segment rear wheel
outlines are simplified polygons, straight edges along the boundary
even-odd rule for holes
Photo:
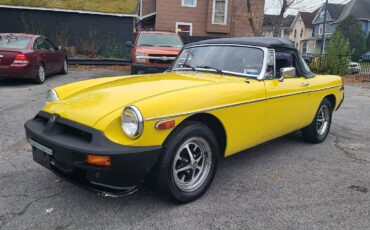
[[[160,189],[163,193],[167,195],[169,199],[175,202],[182,203],[193,201],[202,195],[210,185],[216,172],[217,160],[219,153],[216,137],[210,129],[202,123],[190,121],[183,124],[176,129],[166,141],[161,155],[158,161],[156,169],[157,182]]]
[[[40,84],[44,83],[45,79],[45,74],[46,76],[44,65],[41,63],[40,62],[38,69],[35,80],[36,83]]]
[[[324,98],[320,105],[315,117],[313,121],[310,125],[303,129],[302,130],[302,134],[304,139],[307,141],[314,143],[319,143],[323,142],[326,138],[329,132],[331,124],[332,116],[332,106],[329,100],[325,98]]]
[[[66,58],[65,57],[63,64],[62,71],[61,69],[61,74],[67,74],[68,72],[68,62]]]

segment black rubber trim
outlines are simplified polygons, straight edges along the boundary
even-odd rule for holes
[[[123,195],[137,190],[143,183],[147,175],[158,159],[162,146],[128,146],[115,143],[109,140],[102,131],[81,124],[61,117],[57,114],[52,114],[42,111],[32,119],[25,123],[27,139],[31,139],[36,142],[52,150],[52,154],[49,154],[33,146],[32,149],[34,161],[49,169],[56,174],[72,183],[104,195]],[[111,166],[98,166],[87,163],[87,155],[96,155],[109,156],[111,160]]]

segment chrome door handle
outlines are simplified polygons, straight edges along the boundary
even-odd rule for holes
[[[305,87],[311,85],[308,83],[303,83],[302,82],[301,87]]]

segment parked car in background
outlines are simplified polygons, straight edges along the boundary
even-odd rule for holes
[[[370,51],[366,52],[368,53],[364,53],[364,54],[360,56],[360,62],[370,62]]]
[[[127,46],[132,48],[131,57],[131,74],[152,73],[159,72],[163,72],[168,69],[168,68],[175,59],[178,54],[183,46],[183,42],[181,38],[178,34],[169,32],[147,31],[139,31],[133,43],[130,41],[125,42]]]
[[[175,202],[189,202],[201,196],[210,185],[215,175],[219,156],[226,157],[262,143],[297,130],[302,130],[303,138],[313,143],[322,143],[326,138],[330,129],[332,118],[332,113],[338,109],[343,101],[344,87],[341,77],[332,75],[314,75],[289,40],[276,38],[249,37],[206,40],[185,46],[169,70],[161,74],[110,77],[83,81],[57,87],[47,93],[47,105],[33,118],[25,123],[26,133],[32,147],[34,160],[67,180],[106,196],[129,194],[141,187],[148,176],[160,190]]]
[[[0,78],[29,78],[40,84],[44,82],[46,76],[50,74],[57,73],[67,74],[68,70],[68,60],[66,54],[61,49],[61,47],[57,47],[47,38],[40,35],[20,34],[0,33]]]
[[[355,62],[350,62],[348,65],[349,72],[352,74],[356,74],[360,72],[361,71],[361,67],[359,63]]]

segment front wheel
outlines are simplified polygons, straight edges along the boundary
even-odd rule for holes
[[[303,138],[307,141],[314,143],[319,143],[323,142],[326,138],[329,132],[331,124],[332,116],[332,110],[333,112],[332,106],[329,100],[325,98],[324,98],[320,105],[318,110],[313,121],[309,126],[305,127],[302,131]]]
[[[193,121],[183,123],[183,124],[176,128],[171,135],[166,141],[161,155],[158,161],[156,170],[157,176],[157,182],[161,191],[168,196],[170,200],[180,203],[184,203],[192,201],[201,196],[207,189],[210,185],[216,172],[217,160],[219,153],[217,142],[215,135],[205,124]]]

